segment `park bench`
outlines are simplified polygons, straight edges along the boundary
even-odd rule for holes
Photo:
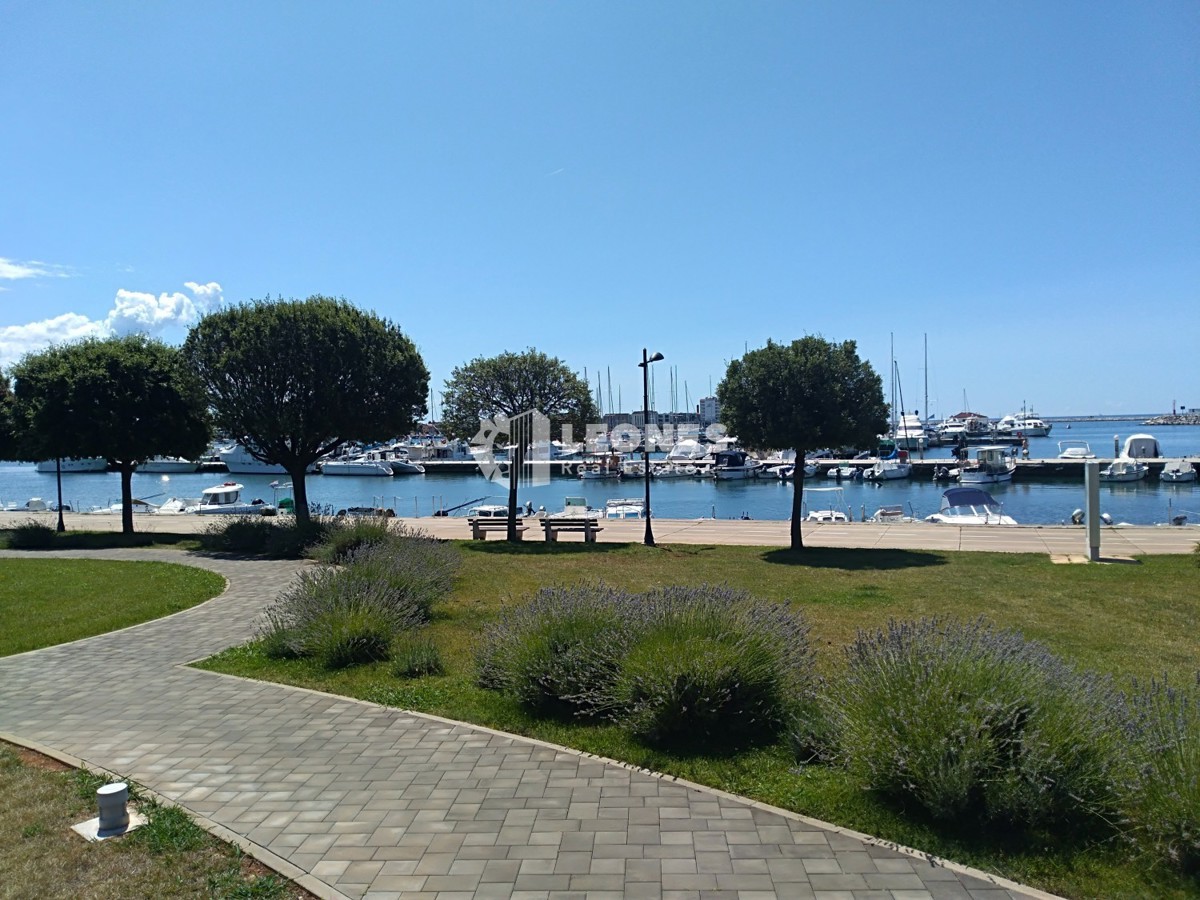
[[[558,533],[563,532],[583,532],[585,542],[595,542],[597,533],[604,529],[596,517],[559,517],[551,516],[541,520],[546,542],[552,542],[557,541]]]
[[[478,518],[469,518],[468,523],[471,529],[473,540],[485,540],[488,532],[501,532],[507,535],[508,521],[507,517],[482,517]],[[516,539],[521,540],[524,532],[528,528],[522,523],[522,519],[516,518]]]

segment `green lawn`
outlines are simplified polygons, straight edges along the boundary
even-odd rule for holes
[[[189,566],[155,562],[11,558],[0,560],[0,657],[84,638],[133,625],[186,609],[219,594],[224,588],[224,579],[215,573]]]
[[[1197,651],[1197,561],[1190,557],[1151,557],[1126,565],[1055,565],[1042,555],[810,549],[802,552],[714,546],[560,545],[463,542],[464,564],[451,597],[437,608],[429,631],[446,659],[447,675],[411,680],[397,679],[383,663],[329,673],[307,660],[269,661],[252,643],[202,663],[203,668],[299,685],[499,728],[662,771],[926,850],[1067,896],[1200,897],[1200,885],[1151,860],[1136,858],[1119,840],[1090,845],[1063,834],[973,834],[945,828],[895,808],[856,787],[839,769],[821,766],[798,768],[783,745],[723,757],[674,755],[645,748],[614,727],[534,719],[505,698],[474,687],[472,645],[503,604],[518,602],[541,585],[598,580],[637,590],[668,584],[723,583],[801,605],[811,622],[822,670],[833,674],[856,630],[880,627],[890,618],[913,619],[933,615],[966,619],[985,616],[1000,625],[1015,627],[1078,665],[1113,675],[1121,683],[1167,672],[1175,683],[1186,683],[1200,666]]]

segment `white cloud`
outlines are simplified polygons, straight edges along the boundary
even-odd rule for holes
[[[39,261],[18,261],[0,256],[0,280],[14,280],[43,277],[68,277],[68,273],[65,267]]]
[[[92,337],[141,333],[158,336],[170,328],[187,328],[205,314],[219,307],[223,300],[221,286],[215,282],[204,284],[186,281],[185,285],[193,296],[179,292],[155,294],[118,289],[112,308],[102,320],[94,320],[77,313],[67,313],[53,318],[27,324],[0,327],[0,366],[11,365],[27,353],[39,351],[51,345]]]
[[[104,324],[75,313],[67,313],[50,319],[24,325],[0,327],[0,365],[7,366],[17,361],[27,353],[37,351],[54,344],[105,334]]]

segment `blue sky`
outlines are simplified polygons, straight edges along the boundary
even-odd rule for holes
[[[886,380],[892,334],[907,409],[924,406],[923,336],[928,334],[930,412],[946,415],[968,405],[996,417],[1028,403],[1044,414],[1155,412],[1200,404],[1200,6],[1193,2],[833,3],[495,3],[109,3],[8,1],[0,16],[0,366],[58,339],[139,329],[179,342],[187,323],[217,303],[321,293],[343,296],[398,323],[419,346],[439,388],[455,364],[532,345],[594,375],[609,372],[626,408],[639,404],[641,347],[665,353],[656,373],[658,408],[668,408],[668,365],[696,402],[745,349],[811,334],[854,341]]]

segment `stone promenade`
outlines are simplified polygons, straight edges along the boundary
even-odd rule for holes
[[[205,673],[185,665],[252,637],[258,614],[297,573],[298,563],[219,559],[170,551],[128,550],[65,555],[181,562],[213,569],[229,581],[225,594],[194,609],[118,632],[0,660],[0,737],[133,779],[193,813],[203,824],[322,897],[415,898],[581,898],[688,898],[860,900],[995,900],[1048,895],[780,810],[522,738],[311,691]]]

